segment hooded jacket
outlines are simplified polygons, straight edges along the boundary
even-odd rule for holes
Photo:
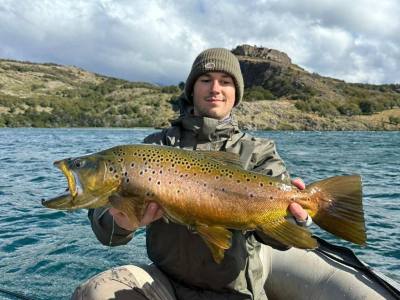
[[[200,236],[185,226],[165,221],[160,219],[147,226],[146,231],[147,254],[150,260],[170,278],[178,299],[227,299],[234,300],[255,299],[259,300],[266,299],[262,278],[263,266],[258,254],[261,246],[260,242],[281,250],[287,249],[285,246],[259,232],[251,232],[245,233],[233,230],[232,243],[231,248],[225,251],[225,257],[220,264],[215,263],[209,250]],[[239,154],[243,168],[275,177],[289,178],[284,164],[276,150],[275,144],[272,140],[254,137],[239,130],[237,123],[232,117],[222,121],[205,117],[196,117],[185,111],[170,127],[145,138],[144,143],[152,143],[194,150],[224,151]],[[93,230],[100,241],[104,244],[109,245],[113,219],[104,209],[89,210]],[[132,233],[116,226],[111,243],[113,245],[126,244],[132,237]]]

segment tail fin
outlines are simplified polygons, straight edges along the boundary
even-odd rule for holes
[[[348,176],[336,176],[310,184],[306,189],[313,194],[313,190],[318,193],[320,197],[319,208],[315,215],[312,216],[315,223],[325,230],[351,242],[362,245],[366,244],[366,233],[362,201],[362,192],[361,177],[358,175],[352,175]]]

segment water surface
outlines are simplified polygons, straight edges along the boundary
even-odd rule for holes
[[[65,177],[51,164],[54,160],[98,151],[116,145],[141,142],[144,137],[155,131],[151,129],[0,129],[0,288],[23,293],[36,299],[67,299],[79,283],[97,273],[115,266],[126,264],[147,263],[144,232],[140,229],[132,242],[127,245],[111,248],[101,245],[94,236],[84,209],[70,213],[45,209],[40,202],[40,198],[49,198],[62,192],[66,186]],[[363,178],[365,213],[368,233],[368,246],[363,248],[338,240],[326,233],[316,230],[322,237],[339,244],[349,246],[365,261],[376,269],[400,281],[400,239],[398,227],[400,219],[400,189],[399,184],[400,132],[264,132],[258,131],[251,134],[274,139],[277,143],[278,149],[292,175],[302,177],[307,183],[330,176],[342,174],[361,174]],[[0,293],[0,299],[14,299],[6,296]]]

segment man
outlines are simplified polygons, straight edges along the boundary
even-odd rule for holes
[[[307,291],[302,281],[293,281],[298,266],[304,271],[320,260],[314,253],[309,259],[306,251],[295,249],[287,250],[287,247],[259,232],[250,232],[232,231],[232,247],[226,251],[223,261],[219,264],[215,263],[209,250],[200,236],[187,227],[170,222],[164,222],[162,209],[155,203],[150,203],[141,222],[142,227],[146,225],[146,238],[148,255],[153,264],[147,267],[125,266],[106,271],[94,277],[76,289],[72,299],[209,299],[227,299],[234,300],[251,299],[258,300],[267,299],[267,293],[277,296],[283,288],[283,295],[293,296],[303,288],[306,294],[297,298],[311,299],[314,291]],[[274,141],[253,137],[240,131],[231,113],[233,108],[239,104],[242,98],[244,85],[238,59],[227,49],[213,48],[200,53],[194,62],[185,86],[185,94],[181,99],[181,116],[169,128],[145,138],[144,143],[154,143],[194,150],[226,151],[239,154],[242,165],[246,169],[288,180],[288,173],[276,150]],[[132,237],[133,226],[123,211],[112,208],[104,208],[88,211],[92,227],[98,239],[105,245],[118,245],[127,243]],[[311,221],[306,212],[297,204],[293,203],[288,208],[288,213],[294,216],[299,225],[309,225]],[[301,180],[297,179],[291,182],[302,190],[304,186]],[[284,266],[274,273],[274,267],[279,265],[280,260]],[[337,298],[339,294],[335,293],[331,295]]]

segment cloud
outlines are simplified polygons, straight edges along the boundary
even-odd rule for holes
[[[371,0],[331,1],[305,0],[301,2],[289,0],[242,1],[238,0],[220,1],[136,0],[94,0],[80,1],[0,0],[0,57],[42,62],[46,61],[77,66],[106,75],[137,81],[146,81],[164,84],[175,84],[186,78],[193,60],[198,53],[208,47],[224,47],[231,48],[244,43],[272,48],[285,52],[291,57],[293,62],[313,72],[354,82],[385,83],[400,83],[400,40],[398,33],[400,29],[400,4],[395,0],[384,0],[377,2]]]

